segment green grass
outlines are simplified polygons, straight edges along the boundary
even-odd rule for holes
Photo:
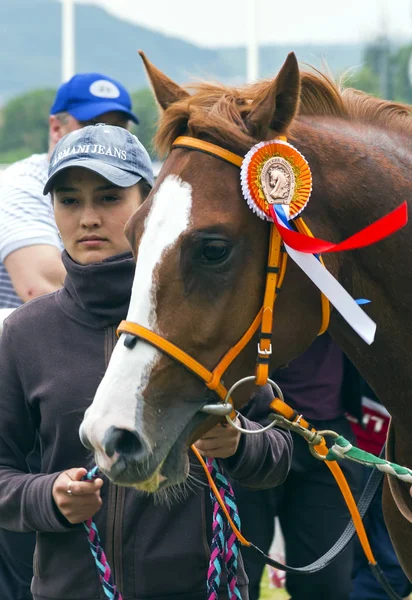
[[[261,587],[260,596],[259,600],[288,600],[289,596],[284,589],[274,589],[269,587],[269,580],[266,570],[262,579]],[[408,599],[412,600],[412,594]]]
[[[266,570],[262,579],[260,598],[259,600],[287,600],[289,597],[285,590],[281,589],[274,589],[269,587],[269,580]]]

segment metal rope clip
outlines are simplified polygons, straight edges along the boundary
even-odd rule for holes
[[[271,415],[271,419],[276,422],[278,426],[288,430],[296,433],[302,437],[311,445],[318,445],[322,440],[322,436],[316,431],[312,431],[302,426],[299,422],[302,417],[302,414],[297,420],[293,422],[289,420],[282,415],[274,413],[276,414]]]
[[[317,436],[318,440],[309,441],[309,449],[312,455],[317,459],[322,461],[326,461],[326,456],[319,454],[316,449],[315,446],[319,445],[323,440],[326,445],[325,437],[332,437],[333,440],[339,437],[339,436],[335,431],[331,430],[323,430],[315,432]]]

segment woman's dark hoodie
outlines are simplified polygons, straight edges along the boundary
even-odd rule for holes
[[[63,261],[68,273],[64,287],[57,292],[34,300],[17,309],[7,320],[0,341],[0,527],[19,532],[37,531],[32,593],[35,600],[103,600],[105,596],[101,588],[83,527],[70,525],[56,508],[52,496],[53,483],[61,471],[74,467],[92,467],[92,458],[79,439],[78,430],[85,410],[91,402],[106,368],[116,340],[115,327],[126,316],[134,272],[134,263],[130,253],[121,255],[98,264],[79,266],[64,252]],[[95,518],[117,584],[125,600],[205,600],[211,528],[211,506],[207,485],[188,491],[185,498],[168,506],[155,504],[153,497],[129,488],[115,486],[106,480],[102,490],[103,506]],[[287,433],[273,430],[259,436],[243,436],[237,452],[226,464],[228,473],[240,483],[253,488],[271,487],[281,483],[287,475],[291,458],[291,440]],[[29,474],[26,459],[34,446],[36,431],[41,435],[42,465],[40,474]],[[256,397],[253,413],[267,416],[270,392],[265,388]],[[243,598],[247,598],[247,580],[241,565],[239,575]],[[242,416],[243,426],[251,429],[259,426]],[[222,600],[227,595],[222,587]],[[198,469],[195,476],[203,477]]]

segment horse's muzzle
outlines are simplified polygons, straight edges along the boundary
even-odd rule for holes
[[[103,447],[106,454],[109,458],[113,458],[114,455],[117,455],[125,460],[138,463],[144,460],[150,454],[150,450],[145,442],[138,432],[119,428],[112,426],[106,433],[103,442]]]

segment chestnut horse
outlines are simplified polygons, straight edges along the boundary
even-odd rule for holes
[[[205,140],[243,157],[256,143],[283,135],[306,157],[313,174],[313,194],[303,216],[316,237],[339,242],[395,208],[410,196],[412,160],[412,116],[408,107],[383,101],[351,89],[341,90],[332,80],[316,72],[300,72],[295,56],[291,53],[275,79],[235,89],[206,83],[195,86],[192,94],[174,83],[142,56],[162,114],[157,135],[157,148],[168,155],[151,194],[127,224],[127,234],[138,261],[128,318],[176,344],[210,371],[247,330],[262,305],[268,244],[269,224],[252,213],[242,195],[238,167],[205,152],[171,145],[181,135]],[[81,427],[81,436],[95,451],[96,461],[115,482],[152,490],[182,482],[188,475],[188,446],[215,423],[217,418],[200,412],[203,406],[217,401],[214,393],[179,363],[147,342],[127,343],[123,335]],[[362,250],[324,255],[326,267],[354,298],[361,297],[372,300],[365,310],[378,325],[374,344],[366,346],[336,311],[332,311],[329,331],[392,414],[389,450],[392,460],[412,468],[412,412],[409,404],[412,387],[412,278],[409,269],[412,258],[412,233],[410,225],[382,242]],[[316,337],[321,323],[320,291],[290,259],[283,286],[275,305],[271,365],[272,369],[300,355]],[[409,486],[398,481],[389,483],[399,510],[386,486],[384,502],[389,529],[406,572],[412,577],[412,534]],[[226,387],[254,371],[256,352],[255,336],[224,374]],[[251,388],[243,387],[233,397],[238,408],[250,398]]]

